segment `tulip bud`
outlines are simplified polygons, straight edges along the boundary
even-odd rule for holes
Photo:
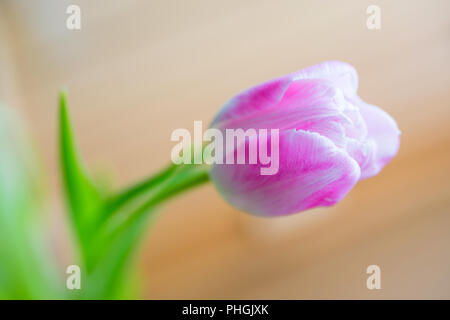
[[[348,64],[334,61],[319,64],[256,86],[240,93],[228,101],[215,118],[211,127],[221,130],[224,136],[227,129],[265,129],[269,132],[278,128],[278,171],[272,175],[261,175],[261,168],[266,167],[260,160],[256,163],[232,164],[214,164],[211,169],[210,176],[213,182],[226,200],[234,206],[244,211],[262,216],[277,216],[286,215],[321,206],[331,206],[342,200],[359,180],[376,175],[395,155],[399,148],[400,132],[395,121],[384,111],[361,100],[357,94],[358,78],[356,70]],[[260,137],[248,136],[244,147],[249,145],[251,139],[260,139]],[[234,152],[243,147],[238,145],[224,153]]]

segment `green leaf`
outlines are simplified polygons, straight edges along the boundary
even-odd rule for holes
[[[155,211],[149,209],[147,215],[133,216],[117,226],[113,227],[107,225],[98,232],[98,238],[103,245],[97,264],[93,272],[89,276],[88,281],[91,287],[87,288],[86,297],[90,298],[95,297],[99,298],[112,299],[129,298],[126,293],[130,291],[129,277],[134,264],[134,255],[138,246],[139,241],[144,233],[148,228],[148,222]]]
[[[98,213],[102,203],[102,198],[99,192],[92,182],[83,165],[76,146],[72,131],[67,108],[66,94],[62,92],[59,99],[60,107],[60,153],[63,177],[69,209],[71,213],[72,219],[80,242],[83,256],[88,256],[87,252],[90,240],[94,233],[94,229],[96,225],[96,221],[99,217]],[[87,265],[89,269],[89,261],[85,261]]]
[[[55,261],[49,250],[45,231],[41,220],[43,208],[42,199],[42,191],[45,187],[35,157],[24,128],[12,109],[8,109],[0,105],[0,299],[35,299],[64,298],[64,280],[57,276]]]
[[[137,245],[144,232],[148,229],[148,221],[154,219],[157,205],[174,196],[188,189],[209,181],[208,169],[202,166],[188,165],[174,169],[170,167],[155,176],[125,190],[112,199],[122,200],[120,209],[114,212],[97,233],[98,241],[91,244],[94,249],[100,243],[104,244],[102,254],[90,279],[95,286],[89,290],[88,295],[94,297],[102,296],[106,298],[128,298],[121,295],[126,289],[126,280],[129,274],[133,255],[136,250]]]
[[[69,206],[81,249],[83,261],[87,270],[85,288],[79,297],[100,299],[123,298],[123,293],[128,291],[129,286],[127,282],[132,260],[132,256],[143,233],[148,228],[148,221],[154,214],[157,205],[183,191],[209,180],[207,167],[192,165],[179,166],[171,165],[159,173],[144,180],[117,193],[103,197],[91,180],[83,166],[75,144],[69,119],[65,94],[61,92],[60,99],[60,150],[64,182]]]

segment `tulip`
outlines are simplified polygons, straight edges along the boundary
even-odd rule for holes
[[[202,126],[194,121],[194,145],[191,144],[189,131],[176,129],[171,138],[182,138],[183,142],[174,147],[171,158],[174,163],[160,172],[121,190],[110,192],[98,188],[83,165],[82,159],[78,153],[68,114],[65,93],[60,94],[60,149],[63,183],[82,263],[89,285],[77,294],[78,298],[108,298],[121,297],[127,275],[124,269],[148,220],[160,205],[183,192],[212,180],[227,201],[239,209],[257,215],[269,217],[286,215],[321,206],[330,206],[340,201],[358,181],[378,174],[398,151],[400,132],[394,120],[382,110],[361,100],[357,94],[357,72],[350,65],[339,62],[326,62],[251,88],[233,97],[218,113],[207,132],[201,134]],[[11,181],[6,181],[5,195],[11,196]],[[50,287],[47,283],[43,286],[29,286],[34,294],[35,288]],[[178,161],[179,151],[183,151],[182,161]],[[10,228],[12,235],[18,231]],[[264,148],[270,144],[270,151]],[[2,189],[0,180],[0,201]],[[11,161],[2,161],[9,165]]]
[[[261,175],[260,170],[263,164],[213,164],[210,173],[210,178],[227,201],[238,209],[260,216],[278,216],[291,214],[317,207],[334,205],[344,198],[358,181],[376,175],[396,154],[399,148],[400,132],[396,123],[387,113],[375,106],[366,103],[357,96],[358,78],[356,70],[349,64],[336,61],[328,61],[261,84],[237,94],[226,103],[212,122],[211,127],[224,131],[228,129],[279,129],[279,171],[273,175]]]

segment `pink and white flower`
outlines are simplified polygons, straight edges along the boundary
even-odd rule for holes
[[[239,209],[261,216],[277,216],[290,214],[320,206],[330,206],[340,202],[359,180],[374,176],[395,156],[399,148],[400,132],[396,123],[388,114],[376,106],[365,103],[357,96],[358,78],[356,70],[349,64],[336,61],[328,61],[264,83],[244,91],[229,100],[219,112],[211,126],[223,131],[227,129],[279,129],[279,170],[277,174],[265,176],[260,174],[261,164],[221,165],[213,165],[210,174],[212,180],[226,200]]]

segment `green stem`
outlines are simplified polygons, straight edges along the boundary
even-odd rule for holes
[[[129,202],[134,199],[141,194],[150,190],[154,187],[161,183],[173,174],[178,168],[174,165],[170,165],[165,169],[158,173],[149,177],[138,183],[128,188],[108,199],[107,199],[102,211],[100,215],[100,223],[105,221],[112,214]]]
[[[139,209],[135,211],[134,215],[139,215],[146,211],[150,208],[155,206],[171,198],[180,193],[197,186],[209,181],[209,176],[208,171],[203,168],[195,168],[186,172],[182,172],[179,176],[175,176],[174,179],[170,179],[167,183],[162,189],[147,200]]]
[[[86,292],[86,296],[112,296],[124,278],[128,258],[132,253],[142,233],[146,229],[148,220],[153,217],[157,206],[183,192],[209,181],[209,168],[201,165],[181,165],[174,168],[169,167],[160,173],[133,186],[119,193],[114,199],[112,203],[117,210],[109,214],[98,227],[95,238],[90,243],[90,251],[88,256],[90,263],[90,282],[96,284],[92,291]],[[124,210],[119,210],[122,206]]]
[[[110,217],[125,205],[132,202],[137,199],[143,199],[143,204],[129,216],[139,215],[151,208],[176,195],[184,191],[206,182],[209,181],[209,167],[202,165],[171,165],[159,173],[136,184],[122,191],[108,200],[103,208],[100,220],[99,225],[103,224]]]

